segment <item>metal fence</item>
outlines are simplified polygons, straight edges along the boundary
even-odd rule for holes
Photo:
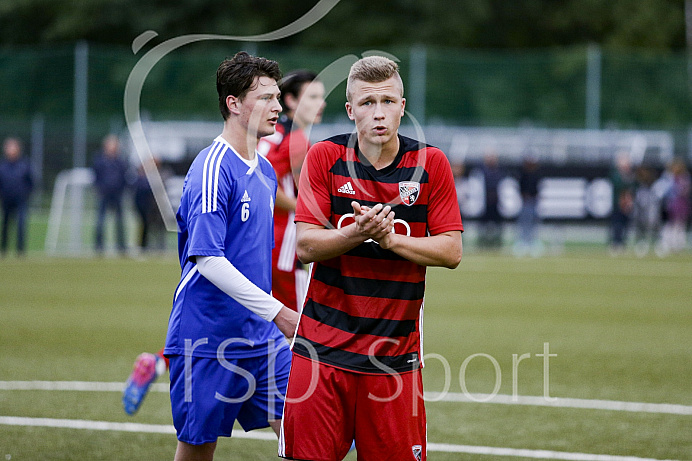
[[[594,146],[580,150],[564,149],[582,129],[620,131],[629,139],[641,130],[669,133],[654,143],[648,134],[643,137],[648,150],[654,144],[663,145],[663,155],[687,153],[690,142],[688,128],[692,121],[692,103],[687,54],[635,52],[617,53],[592,47],[525,51],[485,51],[414,47],[382,50],[399,60],[406,87],[408,118],[425,126],[430,138],[438,138],[436,130],[452,133],[447,150],[453,156],[468,148],[472,156],[473,138],[486,135],[483,130],[493,128],[492,135],[498,143],[511,142],[515,148],[527,145],[526,137],[532,138],[530,145],[552,157],[583,155],[588,159],[605,155],[611,150],[601,148],[603,136],[593,135]],[[55,47],[0,49],[0,136],[15,135],[23,139],[45,188],[50,188],[59,170],[88,164],[102,137],[109,132],[124,132],[123,94],[129,74],[148,48],[133,53],[131,49],[81,43]],[[284,70],[307,68],[321,71],[344,56],[358,56],[367,50],[329,50],[281,47],[270,44],[244,44],[232,42],[209,42],[185,46],[167,55],[153,67],[143,87],[140,110],[145,120],[221,121],[216,105],[215,72],[219,62],[242,48],[278,60]],[[344,81],[330,92],[324,121],[334,123],[346,121],[344,107]]]

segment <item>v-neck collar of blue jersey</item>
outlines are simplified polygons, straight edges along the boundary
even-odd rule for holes
[[[364,154],[360,151],[358,143],[357,135],[356,133],[352,133],[348,141],[348,147],[352,147],[358,159],[364,168],[370,172],[373,176],[383,176],[388,174],[396,169],[401,161],[405,153],[405,148],[403,140],[400,134],[396,134],[399,140],[399,149],[397,155],[391,163],[382,169],[376,169],[370,162]]]
[[[225,145],[242,161],[249,167],[249,169],[246,174],[250,175],[254,172],[258,165],[259,161],[259,152],[255,149],[255,156],[251,161],[243,157],[236,151],[232,145],[220,135],[214,141],[219,142]]]

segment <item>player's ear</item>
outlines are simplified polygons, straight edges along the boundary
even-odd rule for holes
[[[240,100],[236,96],[230,95],[226,97],[226,105],[230,113],[239,114],[239,110]]]
[[[353,108],[350,102],[346,102],[345,105],[346,110],[348,117],[350,120],[354,120],[353,112]]]
[[[402,98],[402,104],[401,113],[401,117],[404,117],[405,113],[406,98]]]

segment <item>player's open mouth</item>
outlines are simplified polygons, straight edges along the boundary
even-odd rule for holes
[[[373,130],[376,134],[381,135],[386,134],[388,130],[387,127],[381,126],[377,126],[373,128]]]

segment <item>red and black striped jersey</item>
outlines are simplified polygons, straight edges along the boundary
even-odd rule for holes
[[[421,365],[421,328],[426,268],[381,248],[375,241],[368,241],[340,256],[313,264],[311,279],[293,348],[295,353],[328,364],[361,373],[398,373],[415,370]],[[359,151],[355,134],[345,134],[317,143],[310,149],[301,174],[295,220],[338,229],[353,222],[352,200],[371,207],[379,203],[391,205],[395,215],[395,232],[418,237],[463,230],[451,169],[445,154],[439,149],[399,135],[400,148],[395,160],[387,167],[376,170]]]

